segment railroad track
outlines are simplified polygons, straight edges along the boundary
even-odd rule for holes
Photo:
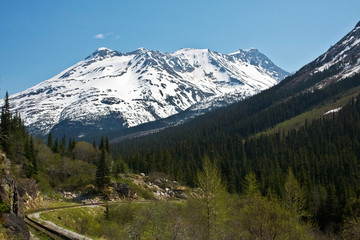
[[[51,238],[57,240],[80,240],[84,238],[78,237],[70,236],[65,233],[60,232],[56,230],[44,225],[41,223],[30,218],[28,215],[40,212],[46,211],[46,209],[37,209],[39,210],[35,210],[27,212],[25,216],[25,222],[31,227],[32,227],[38,231],[42,232]],[[96,203],[94,204],[87,204],[71,206],[61,207],[48,208],[47,211],[52,210],[56,210],[68,208],[86,207],[91,206],[98,205],[96,206],[105,205],[105,203]],[[143,201],[139,200],[141,201],[136,201],[134,202],[141,203],[148,203],[148,201]]]
[[[63,239],[69,240],[67,239],[73,240],[73,239],[68,237],[61,233],[47,227],[33,220],[27,216],[25,216],[25,221],[27,225],[37,230],[38,231],[45,233],[45,234],[53,239],[58,240],[65,240]]]
[[[45,211],[45,208],[40,210],[28,212],[25,216],[25,221],[28,225],[29,226],[37,230],[38,231],[42,232],[51,238],[57,240],[77,240],[84,239],[78,237],[70,236],[65,233],[60,232],[56,230],[46,226],[30,218],[28,215],[29,214]],[[50,208],[47,210],[53,210],[69,208],[81,207],[85,207],[93,205],[103,205],[103,203],[99,203],[97,204],[88,204],[72,206],[62,207]]]

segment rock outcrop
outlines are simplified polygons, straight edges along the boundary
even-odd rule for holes
[[[135,199],[139,198],[138,197],[137,194],[128,184],[117,182],[112,182],[110,186],[114,188],[114,191],[116,191],[120,198]]]
[[[0,175],[0,212],[1,222],[6,231],[6,235],[11,239],[13,238],[18,239],[30,239],[30,235],[29,230],[24,220],[24,213],[22,203],[22,199],[19,192],[19,188],[15,180],[10,173],[8,169],[10,165],[9,160],[4,156],[6,155],[1,154],[0,159],[1,164]]]

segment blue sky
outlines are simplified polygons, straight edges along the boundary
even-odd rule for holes
[[[257,48],[285,70],[293,72],[314,59],[334,44],[353,28],[360,19],[360,0],[304,0],[300,1],[278,0],[269,1],[265,0],[108,0],[0,0],[0,95],[4,96],[6,90],[13,94],[32,86],[55,75],[86,57],[99,47],[106,47],[123,52],[131,51],[140,47],[167,52],[172,52],[184,47],[197,48],[206,48],[222,53],[230,53],[241,49]]]

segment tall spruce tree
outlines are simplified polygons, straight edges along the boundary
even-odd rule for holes
[[[226,215],[225,196],[226,198],[226,187],[222,183],[221,175],[220,172],[214,163],[212,163],[209,157],[205,156],[203,160],[203,170],[198,173],[198,181],[199,187],[203,192],[203,197],[202,197],[206,222],[206,239],[215,239],[217,226],[222,222]]]
[[[108,153],[110,152],[110,146],[108,137],[106,137],[105,140],[105,148]]]
[[[34,175],[37,174],[37,164],[36,153],[34,145],[33,138],[30,136],[25,145],[25,152],[26,160],[23,164],[23,170],[26,176],[29,178]]]
[[[104,137],[102,136],[100,141],[99,150],[101,151],[105,148]]]
[[[68,147],[68,151],[71,152],[75,147],[76,143],[75,139],[70,138],[69,140]]]
[[[5,151],[9,156],[12,150],[12,143],[10,138],[12,122],[12,116],[10,112],[10,109],[9,96],[7,91],[6,94],[3,107],[2,106],[1,119],[0,127],[1,139],[1,146],[4,151]]]
[[[47,145],[51,150],[53,147],[53,142],[52,133],[50,132],[48,136]]]
[[[295,177],[293,172],[291,168],[288,168],[288,173],[284,187],[285,188],[284,197],[283,196],[285,207],[286,209],[299,216],[305,216],[305,213],[304,208],[305,210],[307,200],[305,194],[296,178]]]
[[[60,146],[60,150],[61,156],[62,154],[63,156],[66,151],[66,135],[64,134],[62,139],[61,140]]]
[[[106,185],[110,183],[110,172],[108,164],[106,160],[106,154],[105,148],[102,148],[100,158],[97,167],[95,179],[95,184],[98,190],[101,191],[103,190]]]
[[[58,137],[57,139],[56,137],[55,142],[53,146],[53,149],[52,149],[54,153],[60,153],[60,145]]]

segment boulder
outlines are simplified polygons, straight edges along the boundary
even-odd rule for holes
[[[3,215],[4,224],[3,225],[6,229],[7,234],[10,236],[14,236],[14,239],[21,239],[26,240],[30,239],[30,233],[28,228],[23,218],[22,218],[11,213],[8,213]]]
[[[113,187],[114,191],[116,191],[118,193],[119,197],[124,198],[137,199],[138,197],[135,191],[127,184],[122,183],[118,182],[113,182],[111,183],[111,187]]]

